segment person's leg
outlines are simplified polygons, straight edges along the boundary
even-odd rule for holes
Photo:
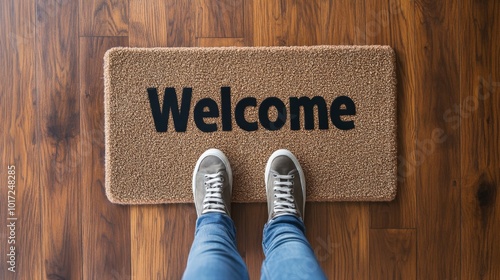
[[[303,221],[306,197],[305,192],[305,178],[299,162],[293,154],[287,150],[279,150],[271,155],[266,166],[265,177],[269,216],[263,232],[263,246],[265,258],[261,271],[261,279],[327,279],[319,264],[310,245],[305,236],[305,227]]]
[[[195,237],[192,245],[183,279],[249,279],[246,266],[237,250],[236,243],[236,234],[234,224],[230,217],[230,207],[232,188],[232,172],[228,160],[220,150],[211,149],[204,152],[197,162],[193,174],[193,190],[194,200],[198,217],[196,226]]]
[[[230,217],[224,214],[218,213],[209,213],[200,216],[197,221],[195,236],[189,255],[186,269],[184,274],[183,279],[248,279],[248,274],[246,266],[237,250],[234,224]]]
[[[275,218],[267,223],[264,228],[263,239],[263,246],[265,257],[261,271],[261,279],[327,279],[318,263],[314,253],[304,234],[304,224],[301,219],[293,215],[284,215]]]

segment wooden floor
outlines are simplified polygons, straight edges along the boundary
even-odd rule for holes
[[[1,0],[0,5],[1,148],[0,182],[0,279],[179,279],[183,272],[193,236],[196,217],[193,205],[117,206],[108,202],[104,193],[103,99],[102,58],[106,49],[117,46],[148,47],[308,45],[325,44],[389,44],[397,52],[398,90],[399,188],[396,200],[389,203],[309,203],[306,212],[307,236],[324,270],[331,279],[500,279],[500,1],[365,0],[225,0]],[[259,279],[262,258],[261,233],[266,217],[266,204],[238,204],[233,206],[239,249],[247,264],[252,279]],[[15,204],[9,203],[8,175],[9,165],[15,167]],[[9,271],[8,254],[15,245],[15,273]],[[12,232],[7,225],[14,222],[16,227]]]

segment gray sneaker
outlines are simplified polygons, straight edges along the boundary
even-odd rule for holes
[[[198,217],[203,214],[214,212],[230,215],[230,209],[232,190],[232,171],[228,160],[222,151],[215,149],[209,149],[202,154],[198,160],[194,169],[192,186],[193,190],[194,201]]]
[[[294,215],[302,219],[304,216],[306,196],[306,189],[305,178],[301,167],[296,157],[289,151],[285,149],[281,149],[274,152],[270,157],[267,163],[265,173],[265,178],[267,198],[268,208],[268,221],[283,215]]]

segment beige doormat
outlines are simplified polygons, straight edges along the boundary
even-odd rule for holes
[[[397,154],[396,143],[396,99],[395,54],[388,46],[315,46],[311,47],[207,48],[113,48],[105,54],[105,95],[106,189],[110,201],[123,204],[139,204],[192,202],[191,178],[196,161],[205,150],[213,147],[222,150],[230,160],[233,171],[233,202],[265,201],[264,170],[268,158],[276,149],[287,148],[295,154],[303,167],[307,184],[307,200],[312,201],[388,201],[394,198],[396,191]]]

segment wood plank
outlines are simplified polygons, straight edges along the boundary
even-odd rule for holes
[[[0,153],[0,177],[2,181],[2,189],[0,193],[0,218],[3,224],[0,234],[1,253],[0,260],[0,279],[42,279],[41,271],[42,267],[41,226],[40,217],[41,211],[40,200],[39,169],[37,124],[36,113],[38,109],[35,84],[35,2],[31,0],[22,0],[18,1],[1,1],[0,6],[0,33],[5,35],[0,42],[0,75],[2,79],[0,86],[0,102],[1,106],[0,121],[1,125],[0,132],[1,136]],[[14,263],[9,264],[11,256],[14,251],[15,257]],[[15,229],[7,227],[11,222],[15,224]],[[13,188],[9,188],[9,180],[13,182]],[[9,166],[15,167],[9,173]],[[16,247],[12,253],[10,246]],[[9,200],[15,204],[9,205]],[[7,220],[11,218],[18,220]]]
[[[415,139],[416,131],[415,125],[414,78],[414,9],[413,2],[408,1],[404,2],[393,0],[368,0],[365,5],[366,13],[366,44],[375,44],[390,45],[395,51],[397,59],[396,59],[398,106],[398,187],[396,199],[392,202],[370,203],[371,228],[416,228],[416,192]]]
[[[168,17],[167,26],[167,46],[172,47],[191,47],[195,45],[195,30],[196,20],[195,5],[194,1],[167,0],[167,19]]]
[[[195,46],[195,20],[194,3],[191,1],[182,1],[170,0],[166,1],[154,0],[130,0],[130,25],[129,42],[130,46],[157,47],[170,47]]]
[[[317,202],[315,203],[306,203],[306,208],[304,220],[306,227],[306,236],[316,256],[321,267],[329,279],[349,279],[347,277],[354,277],[353,266],[348,264],[349,261],[353,261],[352,256],[348,251],[357,248],[350,248],[350,242],[344,243],[346,231],[350,231],[349,226],[345,226],[348,217],[342,219],[337,223],[343,227],[331,232],[332,225],[337,217],[329,216],[335,206],[327,202]],[[334,271],[342,265],[346,266],[340,271]],[[337,205],[337,209],[343,210],[343,207]],[[357,240],[357,236],[352,237]]]
[[[327,202],[323,203],[307,203],[305,214],[306,235],[315,253],[322,268],[329,279],[369,279],[369,222],[368,203],[332,203]]]
[[[131,206],[130,210],[131,228],[131,255],[132,279],[180,279],[184,271],[187,261],[188,254],[194,237],[194,230],[197,216],[193,204],[172,204],[170,205],[155,205]]]
[[[251,279],[260,279],[262,263],[264,259],[264,255],[262,247],[263,231],[264,225],[267,221],[268,212],[267,211],[267,204],[263,203],[252,203],[248,204],[244,203],[242,204],[232,204],[236,206],[232,211],[232,215],[237,231],[237,236],[238,248],[246,263],[250,278]]]
[[[465,2],[460,10],[461,58],[460,74],[461,96],[460,107],[452,108],[449,119],[453,126],[460,122],[461,156],[462,204],[462,220],[461,239],[462,267],[461,274],[464,279],[500,279],[500,269],[498,265],[500,258],[500,240],[497,235],[500,230],[500,196],[499,192],[500,180],[500,115],[498,111],[500,107],[500,64],[498,59],[500,55],[500,37],[498,33],[500,8],[500,3],[493,1],[480,1],[470,0]]]
[[[332,210],[328,202],[317,202],[313,203],[307,202],[304,219],[306,227],[306,236],[314,252],[321,267],[329,279],[334,279],[332,275],[335,275],[334,266],[338,267],[338,263],[343,261],[339,259],[334,258],[344,258],[344,248],[341,248],[342,234],[343,230],[330,231],[330,227],[333,221],[333,217],[327,217],[327,212]],[[344,217],[342,223],[346,218]]]
[[[282,46],[305,45],[314,45],[320,43],[321,31],[321,19],[320,0],[308,1],[284,1],[274,0],[270,1],[262,0],[254,0],[253,8],[255,21],[254,24],[254,44],[257,46]]]
[[[364,5],[364,1],[338,0],[320,0],[321,10],[321,36],[320,40],[322,44],[351,45],[354,44],[364,44],[366,31],[366,18]]]
[[[243,21],[244,33],[243,37],[244,37],[245,46],[254,46],[254,0],[243,0],[244,4],[243,8],[244,10]]]
[[[115,0],[111,1],[107,0],[79,0],[79,16],[80,36],[124,36],[128,35],[128,0]]]
[[[193,240],[196,220],[196,212],[193,204],[171,204],[167,205],[133,206],[130,208],[131,246],[131,267],[132,279],[180,279],[185,269],[189,252]],[[130,0],[130,22],[129,45],[133,47],[193,46],[195,42],[194,35],[195,16],[191,1],[159,0],[150,0],[144,1]],[[186,186],[190,186],[191,182],[186,182]]]
[[[245,39],[243,38],[197,38],[196,41],[196,45],[200,47],[225,47],[236,46],[240,47],[245,46]]]
[[[194,205],[190,203],[188,204],[179,204],[167,206],[165,209],[165,216],[167,218],[164,224],[161,246],[167,247],[166,254],[163,259],[159,264],[160,265],[168,268],[167,272],[168,278],[175,279],[181,279],[181,278],[186,266],[189,253],[194,237],[194,233],[197,217]],[[191,187],[191,182],[188,182],[187,186]]]
[[[458,2],[454,1],[430,1],[416,0],[415,5],[415,58],[414,62],[415,74],[415,99],[417,130],[417,140],[415,154],[417,166],[417,258],[417,274],[419,279],[460,279],[460,197],[460,129],[447,121],[444,112],[455,104],[460,104],[458,40],[459,30]]]
[[[328,261],[325,272],[330,279],[369,279],[369,228],[370,224],[369,217],[369,203],[353,203],[344,202],[340,203],[329,203],[323,208],[318,209],[317,214],[320,218],[310,225],[306,224],[309,228],[313,225],[322,227],[327,225],[327,235],[323,235],[323,239],[330,244],[339,244],[331,249],[331,257]],[[312,243],[311,246],[316,246],[313,240],[309,239]]]
[[[129,0],[129,45],[132,47],[167,47],[167,1],[153,0]]]
[[[400,13],[401,7],[390,5],[390,1],[386,0],[365,0],[365,28],[358,30],[358,38],[362,44],[366,44],[391,45],[391,32],[396,25],[398,19],[393,16]]]
[[[129,207],[111,204],[105,195],[104,176],[104,120],[103,95],[104,91],[103,78],[103,58],[105,51],[112,47],[128,45],[128,37],[85,37],[80,39],[80,92],[81,114],[80,126],[81,134],[82,186],[84,190],[82,198],[82,223],[83,265],[85,269],[83,273],[83,279],[126,279],[131,276],[130,267],[130,224]]]
[[[161,246],[163,234],[162,230],[165,225],[166,214],[163,207],[159,206],[131,206],[130,210],[131,240],[131,256],[132,254],[131,265],[132,279],[163,279],[167,277],[167,270],[170,270],[169,265],[167,263],[168,259],[166,255],[166,246]]]
[[[226,0],[222,1],[218,0],[196,0],[196,37],[207,37],[232,38],[243,37],[244,29],[244,0]]]
[[[82,279],[82,265],[80,203],[81,192],[80,177],[80,111],[78,79],[78,10],[76,1],[60,1],[38,0],[37,5],[36,46],[36,69],[39,109],[40,149],[40,181],[42,209],[42,242],[43,278],[74,279]]]
[[[407,280],[416,279],[416,230],[412,229],[372,229],[370,232],[370,279],[403,279]]]
[[[320,41],[321,35],[321,4],[320,0],[313,0],[309,1],[295,1],[288,3],[282,0],[282,4],[285,4],[285,13],[290,14],[285,16],[286,22],[283,37],[287,37],[287,45],[316,45]]]
[[[286,43],[280,38],[282,31],[282,14],[279,0],[273,0],[269,1],[263,0],[253,0],[253,9],[254,13],[253,17],[257,19],[254,23],[253,30],[254,36],[253,40],[255,46],[268,46],[285,45]]]
[[[239,252],[245,263],[246,263],[248,259],[246,253],[246,246],[245,242],[246,234],[249,229],[247,229],[246,225],[245,204],[237,203],[233,203],[231,206],[231,217],[235,223],[236,231],[237,247]]]

